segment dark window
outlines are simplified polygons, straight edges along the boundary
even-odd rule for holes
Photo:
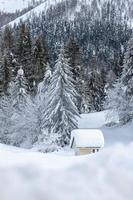
[[[93,153],[95,153],[95,149],[93,149]]]

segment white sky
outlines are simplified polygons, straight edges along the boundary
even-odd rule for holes
[[[22,9],[27,7],[29,2],[31,2],[31,0],[0,0],[0,9],[1,11],[10,12],[15,12],[17,10],[22,10]]]

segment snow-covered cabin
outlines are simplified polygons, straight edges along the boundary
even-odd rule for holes
[[[71,136],[70,147],[74,149],[75,151],[75,155],[82,155],[94,153],[99,152],[100,149],[104,147],[104,138],[103,134],[101,130],[93,129],[77,129],[72,131]]]

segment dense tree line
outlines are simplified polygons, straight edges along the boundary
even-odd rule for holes
[[[105,103],[105,108],[109,110],[108,113],[108,118],[109,122],[113,123],[117,121],[117,123],[120,123],[121,125],[125,124],[130,121],[133,120],[133,38],[131,38],[128,43],[127,49],[125,53],[123,67],[121,76],[120,76],[109,90],[107,90],[107,95]]]
[[[50,7],[47,11],[47,13],[41,13],[40,17],[35,17],[31,20],[27,21],[27,23],[30,27],[32,31],[33,36],[37,34],[41,31],[44,37],[46,38],[49,49],[50,64],[52,68],[57,57],[60,48],[60,44],[64,43],[70,51],[70,62],[73,58],[73,63],[70,64],[76,69],[74,69],[79,86],[78,86],[80,94],[85,97],[84,99],[85,107],[82,103],[82,108],[79,108],[81,112],[90,111],[99,111],[103,109],[103,103],[105,95],[105,88],[110,87],[112,81],[119,77],[122,71],[122,68],[125,49],[126,51],[127,42],[131,36],[132,30],[129,26],[128,16],[123,15],[123,6],[116,8],[116,1],[105,1],[101,7],[100,14],[95,0],[95,4],[92,3],[92,8],[88,7],[83,4],[80,11],[75,14],[71,21],[71,12],[76,8],[78,1],[69,1],[65,1],[61,3],[54,7]],[[97,85],[101,86],[99,91],[99,86],[97,89]],[[76,62],[77,68],[74,67]],[[84,92],[83,88],[86,88]],[[79,103],[81,100],[79,97]],[[92,91],[90,96],[90,91]],[[77,105],[80,107],[81,105]]]

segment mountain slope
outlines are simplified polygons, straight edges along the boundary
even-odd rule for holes
[[[94,12],[96,17],[99,18],[101,15],[101,10],[103,6],[104,3],[107,3],[107,0],[68,0],[70,1],[64,0],[46,0],[46,1],[25,14],[15,20],[10,23],[10,25],[18,24],[21,21],[19,20],[24,21],[28,19],[30,19],[34,16],[37,15],[37,16],[41,14],[41,12],[46,12],[51,6],[55,6],[55,8],[58,3],[58,5],[61,3],[66,2],[66,5],[73,2],[74,7],[71,9],[70,7],[67,11],[67,16],[69,20],[73,19],[77,12],[80,12],[81,8],[84,6],[92,12]],[[109,0],[108,2],[114,3],[113,4],[119,15],[119,12],[122,12],[123,17],[128,17],[130,22],[133,18],[133,4],[132,0]]]
[[[46,12],[48,8],[49,10],[50,6],[54,6],[58,3],[62,2],[64,0],[47,0],[43,3],[42,3],[38,6],[33,9],[25,14],[21,16],[9,23],[11,25],[17,24],[21,21],[24,21],[31,18],[35,15],[38,15],[42,12]]]

